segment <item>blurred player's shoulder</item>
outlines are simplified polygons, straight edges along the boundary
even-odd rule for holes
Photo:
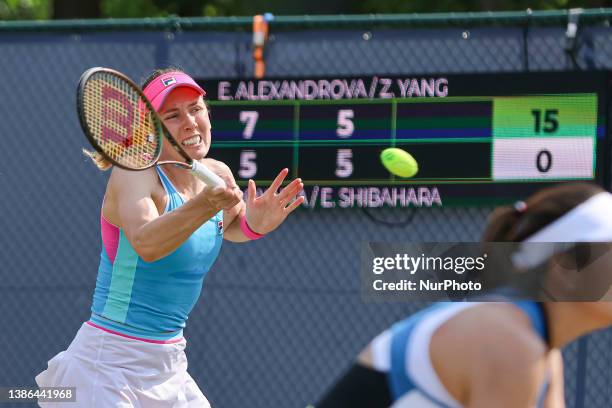
[[[432,336],[429,351],[432,364],[440,379],[450,393],[460,400],[467,400],[466,391],[474,381],[485,381],[493,382],[510,380],[515,381],[517,376],[529,381],[535,380],[544,375],[547,347],[543,339],[533,328],[530,318],[523,310],[511,303],[483,303],[461,311],[438,327]]]
[[[440,325],[432,336],[431,343],[432,348],[440,347],[441,355],[456,351],[466,358],[478,358],[487,347],[504,345],[509,352],[520,352],[525,356],[542,356],[546,353],[547,349],[544,339],[534,330],[530,317],[522,310],[512,303],[482,303],[461,311]],[[494,361],[490,357],[487,361]]]

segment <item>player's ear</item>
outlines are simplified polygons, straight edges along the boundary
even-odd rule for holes
[[[579,271],[576,267],[576,261],[573,257],[566,253],[560,253],[552,256],[548,263],[548,268],[546,273],[545,286],[548,292],[556,299],[560,299],[567,300],[572,298],[572,293],[576,292],[580,277]]]
[[[207,111],[209,119],[211,119],[212,118],[211,113],[211,108],[209,103],[207,99],[203,98],[203,101]]]
[[[577,299],[579,288],[583,287],[585,276],[580,272],[592,262],[590,243],[576,243],[567,249],[552,256],[548,264],[549,265],[547,281],[547,286],[554,288],[563,296],[563,300],[568,300]]]

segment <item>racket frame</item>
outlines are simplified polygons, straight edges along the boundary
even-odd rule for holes
[[[150,102],[137,84],[128,77],[120,72],[109,68],[101,67],[95,67],[87,70],[83,73],[79,81],[77,89],[77,112],[81,126],[90,144],[112,164],[127,170],[145,170],[156,165],[173,164],[189,169],[194,168],[194,161],[182,148],[171,135]],[[101,72],[113,75],[125,82],[138,94],[141,100],[149,111],[156,130],[155,136],[159,138],[159,141],[154,158],[149,165],[136,168],[123,165],[109,156],[95,138],[87,122],[84,110],[84,98],[85,86],[87,82],[92,76]],[[162,152],[162,137],[165,137],[176,151],[181,155],[185,162],[173,161],[158,161]]]
[[[123,169],[136,171],[148,169],[156,165],[172,164],[186,169],[209,185],[226,187],[225,182],[216,174],[209,169],[203,164],[193,160],[172,136],[157,113],[148,99],[138,85],[125,75],[113,69],[102,67],[95,67],[87,70],[83,73],[79,81],[77,89],[77,112],[79,119],[81,125],[87,138],[93,147],[106,159],[113,164]],[[93,136],[93,133],[89,127],[85,116],[84,105],[84,99],[85,85],[94,74],[104,72],[117,77],[126,83],[139,95],[140,99],[149,111],[156,130],[155,136],[158,137],[158,145],[155,156],[147,166],[136,168],[127,166],[119,163],[108,155]],[[166,138],[172,146],[180,155],[184,160],[184,162],[176,161],[158,161],[162,152],[162,137]]]

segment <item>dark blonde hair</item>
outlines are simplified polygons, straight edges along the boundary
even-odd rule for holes
[[[508,206],[500,207],[492,213],[482,238],[483,242],[521,242],[565,214],[572,209],[600,192],[604,191],[601,187],[591,183],[580,183],[572,182],[544,189],[531,196],[518,206]]]
[[[91,159],[91,160],[96,166],[99,170],[104,171],[108,170],[112,167],[112,163],[106,159],[103,155],[96,151],[92,150],[82,149],[83,154]]]
[[[527,239],[587,200],[605,190],[595,184],[574,182],[555,185],[551,187],[542,189],[525,200],[514,205],[500,207],[492,212],[482,237],[483,247],[486,248],[494,242],[521,242]],[[548,299],[552,297],[547,291],[547,264],[532,269],[528,272],[523,271],[518,278],[514,269],[504,272],[507,264],[503,263],[498,266],[498,274],[485,274],[480,277],[482,284],[489,288],[504,287],[511,281],[513,288],[529,297],[540,297]],[[581,268],[589,262],[593,248],[586,243],[578,243],[565,251],[557,254],[557,261],[569,267],[577,269]]]

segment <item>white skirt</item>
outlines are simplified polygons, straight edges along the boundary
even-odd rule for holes
[[[48,368],[35,378],[39,387],[76,387],[76,402],[63,403],[57,402],[39,403],[41,407],[66,408],[186,408],[210,408],[210,404],[187,371],[187,360],[184,351],[186,344],[185,339],[172,344],[156,344],[127,338],[107,332],[84,323],[67,350],[59,353],[48,362]]]

